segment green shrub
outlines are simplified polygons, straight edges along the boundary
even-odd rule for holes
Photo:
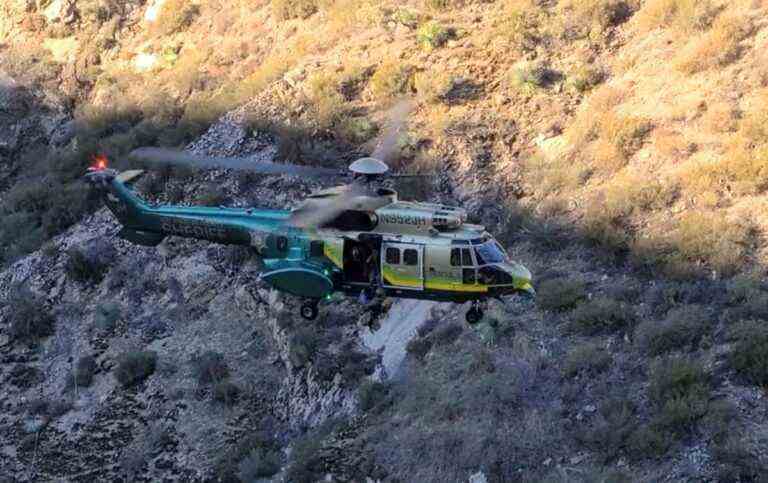
[[[114,329],[118,320],[121,318],[121,309],[119,305],[113,302],[106,302],[108,303],[99,304],[96,308],[94,320],[94,325],[96,329],[104,333],[111,333]]]
[[[326,439],[337,430],[341,423],[340,420],[330,419],[317,428],[298,440],[294,445],[291,455],[291,460],[286,472],[286,481],[301,483],[314,483],[324,477],[326,473],[325,460],[324,462],[322,451]]]
[[[603,371],[609,367],[612,361],[612,357],[609,351],[608,351],[598,343],[588,342],[575,347],[566,356],[563,370],[565,375],[571,377],[581,373],[588,374],[595,374]]]
[[[608,397],[600,406],[595,418],[579,430],[577,438],[587,445],[600,451],[609,459],[614,458],[626,444],[636,427],[635,418],[635,405],[629,400],[622,397]]]
[[[585,93],[591,90],[603,82],[606,76],[602,70],[593,66],[586,65],[582,65],[570,76],[569,83],[574,89],[580,93]]]
[[[526,62],[521,64],[514,68],[510,73],[509,81],[511,86],[527,94],[531,94],[537,90],[546,87],[552,81],[555,74],[552,70],[539,63],[530,63]]]
[[[761,386],[768,386],[768,324],[763,321],[747,321],[736,325],[731,331],[730,336],[734,343],[729,356],[731,366],[741,375],[751,382]]]
[[[348,117],[343,120],[339,127],[339,133],[343,140],[355,144],[361,144],[373,138],[378,133],[378,126],[365,117]]]
[[[422,360],[431,349],[434,341],[430,338],[415,337],[410,340],[406,346],[406,353],[410,355],[418,360]]]
[[[574,308],[576,305],[586,298],[586,292],[583,282],[578,280],[563,278],[557,278],[544,281],[538,286],[536,299],[538,306],[544,310],[557,311],[563,311]]]
[[[251,482],[261,478],[268,478],[274,475],[280,470],[282,459],[280,454],[276,451],[260,449],[255,449],[238,464],[238,476],[242,482]]]
[[[661,456],[667,452],[671,445],[673,438],[670,434],[652,425],[643,425],[634,430],[627,440],[627,448],[630,455],[635,459],[655,458]]]
[[[222,354],[214,351],[207,351],[201,354],[195,354],[191,357],[190,362],[192,366],[195,377],[200,384],[207,384],[218,383],[226,379],[229,375],[229,368]]]
[[[152,351],[132,351],[120,355],[117,359],[116,367],[114,373],[115,378],[126,388],[136,385],[142,382],[155,372],[157,361],[157,354]]]
[[[89,355],[80,358],[78,361],[74,372],[73,379],[74,384],[79,387],[87,387],[91,385],[93,381],[93,377],[97,367],[96,361],[94,357]]]
[[[711,316],[705,308],[699,305],[684,305],[672,309],[664,320],[660,322],[652,320],[642,323],[637,330],[637,339],[639,346],[652,355],[658,355],[673,350],[695,345],[709,333],[712,325]]]
[[[53,335],[55,318],[45,306],[45,300],[25,287],[17,287],[12,292],[7,302],[10,308],[8,312],[9,324],[9,336],[15,341],[34,342],[41,338]]]
[[[709,380],[700,362],[679,358],[667,358],[655,362],[651,367],[650,376],[649,397],[656,407],[657,411],[653,424],[660,428],[669,430],[679,434],[687,431],[703,416],[707,413],[710,393]]]
[[[358,396],[360,408],[364,413],[369,411],[380,412],[391,403],[391,384],[374,381],[365,381],[360,386],[358,390]]]
[[[213,386],[213,397],[215,401],[228,405],[232,405],[236,403],[240,395],[240,388],[232,382],[227,380],[224,380],[217,383]]]
[[[67,251],[68,258],[65,266],[65,270],[69,278],[78,282],[96,284],[100,283],[109,269],[112,257],[108,255],[104,256],[95,249],[89,250],[74,248]]]
[[[306,18],[318,11],[318,0],[272,0],[272,10],[274,15],[280,20],[287,20],[295,18]]]
[[[454,343],[461,335],[463,331],[463,326],[458,323],[450,323],[434,331],[432,336],[436,346],[449,345]]]
[[[571,327],[581,333],[589,335],[607,331],[619,330],[628,328],[635,321],[635,315],[629,305],[606,297],[598,297],[576,308],[571,315]]]
[[[450,30],[440,24],[436,21],[429,21],[420,27],[417,32],[417,41],[425,49],[430,50],[441,47],[447,42],[450,37]]]
[[[455,7],[459,0],[424,0],[424,4],[426,8],[433,10],[439,10],[437,11],[447,10]]]

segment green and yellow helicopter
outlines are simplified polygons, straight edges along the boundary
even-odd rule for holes
[[[86,181],[102,193],[104,202],[123,227],[118,235],[134,244],[156,246],[167,236],[179,236],[252,247],[263,261],[262,279],[276,289],[304,299],[300,314],[309,321],[317,317],[319,303],[337,292],[366,299],[377,294],[395,298],[409,298],[472,304],[466,314],[467,323],[473,324],[482,319],[481,301],[514,293],[534,295],[531,273],[522,265],[510,259],[503,248],[482,226],[466,223],[466,211],[460,208],[430,203],[401,201],[396,191],[379,182],[389,173],[388,165],[376,157],[358,159],[348,167],[355,180],[349,184],[315,192],[294,210],[158,205],[147,203],[130,188],[143,171],[139,170],[120,172],[109,168],[104,157],[87,172]],[[131,158],[145,162],[180,163],[209,167],[246,166],[249,171],[266,174],[288,174],[306,178],[350,176],[333,169],[239,159],[213,158],[155,148],[142,148],[133,152]]]

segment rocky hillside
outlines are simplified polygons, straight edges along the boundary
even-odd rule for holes
[[[0,313],[0,474],[14,481],[72,480],[333,481],[758,481],[768,468],[764,390],[768,377],[768,285],[765,280],[768,94],[768,5],[760,1],[629,0],[485,1],[276,0],[271,2],[200,1],[14,0],[0,4]],[[124,153],[143,144],[182,147],[190,151],[339,166],[370,149],[393,99],[406,96],[418,103],[398,144],[402,169],[440,172],[428,197],[464,206],[506,244],[511,255],[533,270],[539,295],[534,304],[514,299],[491,305],[488,317],[475,329],[463,324],[462,306],[411,307],[392,300],[368,309],[351,300],[333,301],[315,326],[295,316],[297,302],[267,290],[258,279],[258,262],[241,250],[170,238],[155,250],[137,247],[116,239],[117,226],[77,180],[95,152],[107,153],[120,168]],[[290,178],[170,169],[150,174],[139,187],[144,196],[158,201],[290,207],[318,186]]]

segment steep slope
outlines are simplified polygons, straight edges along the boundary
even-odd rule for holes
[[[488,481],[755,480],[767,470],[763,387],[766,382],[768,291],[765,280],[766,8],[760,1],[619,0],[456,2],[301,1],[243,2],[59,2],[40,8],[27,1],[0,5],[1,65],[27,100],[1,119],[19,141],[3,153],[1,242],[22,258],[2,273],[3,411],[3,471],[19,479],[112,477],[253,479],[269,472],[278,481],[317,481],[329,473],[339,481],[461,481],[480,472]],[[535,305],[515,299],[493,304],[480,328],[465,327],[460,306],[439,307],[421,327],[409,327],[404,364],[391,380],[367,381],[377,358],[362,346],[361,308],[349,300],[332,307],[317,331],[292,318],[291,301],[261,291],[254,266],[238,251],[171,239],[157,251],[135,248],[113,238],[114,226],[101,211],[68,228],[94,209],[73,181],[97,150],[117,155],[143,144],[172,145],[222,155],[250,153],[302,162],[340,165],[367,151],[391,100],[404,95],[419,100],[398,148],[405,167],[441,171],[430,198],[463,205],[535,273],[538,295]],[[141,188],[152,200],[289,206],[312,188],[297,180],[174,170],[150,175]],[[144,349],[157,352],[156,373],[130,390],[113,377],[121,354]],[[66,387],[82,355],[93,355],[98,367],[91,388]],[[87,262],[84,276],[70,247],[85,250],[97,267],[92,283]],[[112,333],[99,328],[112,312],[111,302],[121,307]],[[40,339],[16,340],[25,327],[39,327]],[[47,138],[54,155],[44,156],[30,148]],[[38,295],[15,294],[12,282],[23,282]],[[48,308],[53,317],[31,316],[37,305]],[[71,190],[67,203],[54,202],[64,186]],[[42,231],[25,241],[30,225]],[[51,404],[61,396],[74,407]],[[226,381],[241,389],[238,401]]]

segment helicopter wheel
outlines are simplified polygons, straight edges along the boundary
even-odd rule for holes
[[[310,321],[315,320],[318,315],[318,310],[317,303],[308,302],[302,305],[300,311],[301,316],[305,319]]]
[[[483,317],[483,310],[477,305],[473,305],[467,312],[465,316],[466,320],[471,326],[481,321]]]

